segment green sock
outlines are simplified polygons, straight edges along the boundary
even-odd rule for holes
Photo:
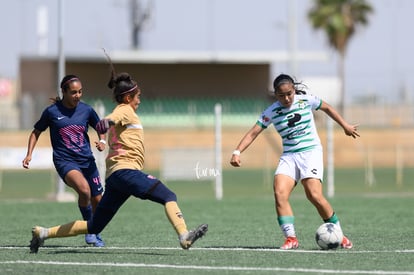
[[[323,221],[326,223],[332,223],[336,224],[340,221],[339,220],[335,212],[334,212],[332,216],[329,218]]]

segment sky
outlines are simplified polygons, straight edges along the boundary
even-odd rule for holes
[[[229,50],[252,51],[289,50],[289,24],[290,20],[287,0],[152,0],[152,15],[145,25],[141,35],[141,50],[175,50],[190,51]],[[405,93],[405,100],[414,99],[414,52],[414,18],[412,14],[414,7],[414,0],[368,0],[375,11],[369,16],[369,26],[359,28],[349,44],[346,57],[346,76],[345,85],[347,102],[355,102],[364,97],[376,96],[383,102],[399,102]],[[56,56],[58,51],[58,0],[0,0],[2,12],[0,19],[0,77],[18,79],[19,56],[44,54]],[[63,0],[64,53],[71,55],[97,54],[103,47],[109,51],[132,49],[129,0]],[[297,5],[296,16],[298,51],[316,51],[326,53],[329,57],[328,62],[300,62],[295,76],[298,80],[307,76],[318,76],[335,77],[337,70],[337,54],[329,46],[323,32],[312,29],[307,16],[313,0],[295,0]],[[37,30],[37,14],[40,7],[47,7],[47,35],[40,37]],[[288,64],[278,64],[275,68],[275,73],[290,73]],[[140,0],[145,7],[149,0]]]

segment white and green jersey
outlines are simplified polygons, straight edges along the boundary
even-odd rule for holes
[[[267,108],[261,115],[257,122],[257,124],[263,128],[267,128],[272,123],[282,138],[283,146],[283,153],[289,153],[300,152],[310,150],[321,145],[320,139],[318,135],[313,116],[312,110],[318,110],[322,104],[322,100],[314,95],[295,95],[293,104],[288,108],[284,107],[277,101]]]

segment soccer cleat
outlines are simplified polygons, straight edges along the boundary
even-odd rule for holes
[[[180,244],[183,249],[189,249],[195,241],[204,236],[208,230],[208,224],[200,224],[195,230],[191,230],[179,236],[179,238]]]
[[[105,243],[99,234],[85,234],[85,242],[90,245],[94,245],[96,247],[104,247],[105,245]]]
[[[283,250],[297,249],[299,245],[298,241],[296,237],[287,237],[284,244],[279,248]]]
[[[343,241],[342,239],[341,247],[345,249],[351,249],[353,247],[353,243],[345,236],[343,236]]]
[[[104,247],[105,245],[105,243],[101,237],[100,234],[96,234],[96,242],[94,244],[95,247]]]
[[[85,242],[88,244],[95,244],[97,242],[97,238],[95,234],[85,234]]]
[[[48,229],[43,227],[37,226],[36,226],[32,228],[32,239],[30,242],[30,253],[37,253],[39,248],[39,247],[43,245],[44,241],[47,237],[48,233]]]

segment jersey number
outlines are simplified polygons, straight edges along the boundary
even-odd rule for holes
[[[288,125],[289,128],[290,126],[290,128],[295,127],[295,123],[300,121],[301,119],[301,115],[297,113],[293,113],[295,114],[291,114],[287,116],[288,122],[287,126]]]

